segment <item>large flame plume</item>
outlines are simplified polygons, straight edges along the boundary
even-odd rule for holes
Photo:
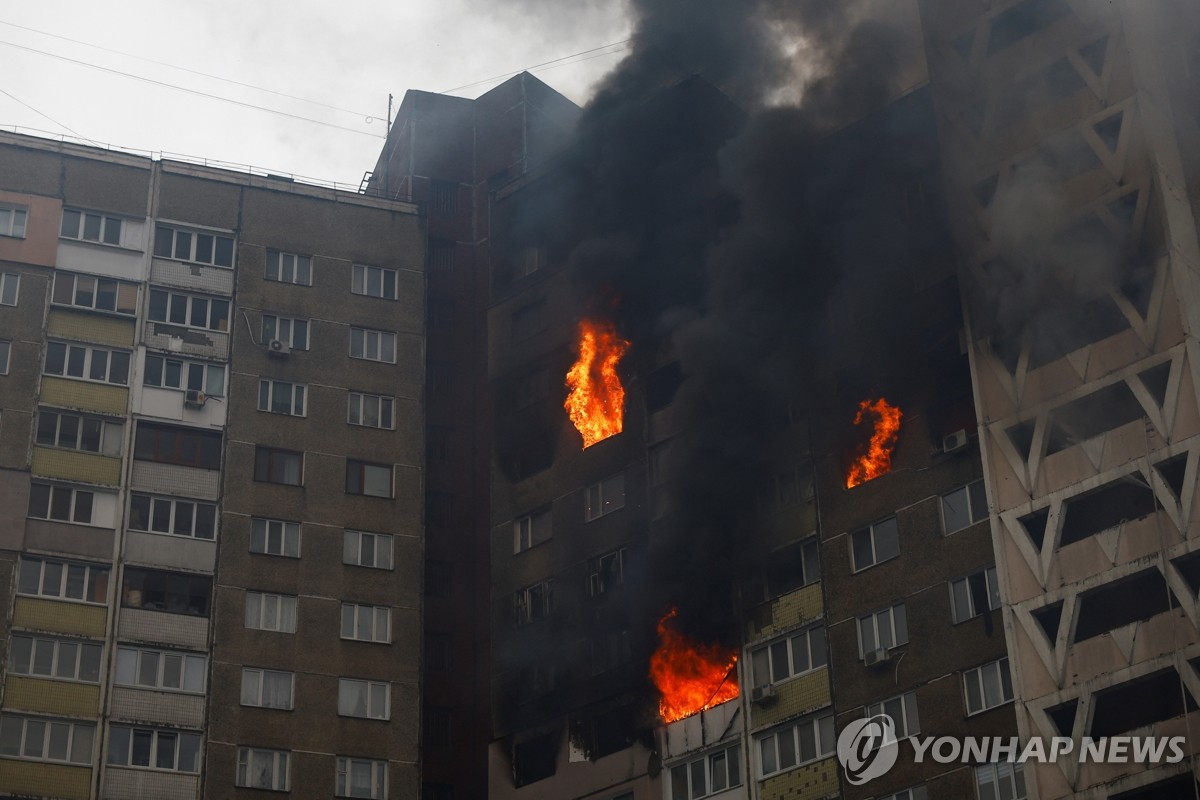
[[[566,375],[566,385],[570,390],[564,405],[572,422],[583,438],[584,449],[622,431],[625,393],[617,372],[617,365],[631,344],[618,336],[612,323],[584,319],[579,322],[578,358]]]
[[[902,412],[882,398],[873,402],[868,399],[861,402],[854,420],[855,425],[862,425],[869,415],[875,418],[873,433],[866,451],[853,463],[846,477],[846,488],[850,488],[888,473],[891,468],[891,455],[898,438]]]
[[[650,661],[650,677],[660,694],[659,713],[664,723],[671,723],[738,697],[739,693],[737,676],[732,673],[737,661],[737,651],[713,644],[705,644],[692,640],[677,630],[672,622],[678,611],[673,608],[659,620],[657,627],[659,644]]]

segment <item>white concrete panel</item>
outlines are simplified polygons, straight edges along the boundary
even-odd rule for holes
[[[156,258],[152,262],[150,279],[155,285],[194,290],[212,294],[218,294],[227,296],[232,294],[234,283],[234,272],[230,269]]]
[[[57,254],[57,268],[67,271],[101,275],[133,281],[145,281],[148,273],[143,252],[112,246],[64,239],[60,239]]]

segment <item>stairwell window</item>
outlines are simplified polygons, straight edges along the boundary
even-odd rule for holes
[[[963,672],[967,714],[970,716],[1013,701],[1014,695],[1009,666],[1009,661],[1006,657]]]

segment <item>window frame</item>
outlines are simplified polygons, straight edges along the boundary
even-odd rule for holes
[[[551,507],[546,506],[513,519],[513,554],[517,555],[546,542],[553,538],[553,519]]]
[[[0,376],[9,375],[12,347],[12,340],[0,339]]]
[[[625,584],[625,576],[624,572],[628,554],[628,547],[620,547],[588,560],[588,597],[599,597]],[[614,575],[614,570],[605,566],[609,562],[615,562],[615,580],[610,586],[605,577]]]
[[[313,274],[311,256],[282,251],[267,247],[265,259],[264,281],[307,287],[311,287]],[[289,280],[284,277],[284,266],[285,258],[292,259],[292,268],[293,280]],[[303,261],[305,281],[300,280],[301,274],[300,266]]]
[[[30,761],[90,765],[95,751],[97,728],[95,723],[49,717],[27,716],[22,714],[4,713],[0,715],[0,757]],[[54,726],[68,725],[68,734],[65,758],[54,758],[49,755],[51,744],[50,740]],[[15,753],[4,753],[2,747],[6,727],[10,730],[13,722],[20,723],[20,732]],[[30,728],[37,725],[42,725],[42,740],[40,750],[37,755],[26,754],[30,739]],[[77,731],[88,730],[90,739],[86,760],[75,752]]]
[[[142,386],[173,391],[200,391],[209,397],[222,397],[226,396],[227,380],[227,372],[226,365],[192,358],[178,357],[156,352],[147,352],[143,363]],[[192,386],[193,369],[200,367],[203,387]],[[178,386],[169,382],[172,366],[178,364]],[[152,382],[151,359],[162,363],[153,370],[158,374],[157,382]],[[220,379],[220,384],[214,392],[212,381],[217,374]]]
[[[901,551],[898,518],[894,514],[850,533],[852,574],[857,574],[868,569],[898,558]],[[894,553],[884,552],[881,558],[878,532],[890,523],[890,527],[894,532]],[[858,563],[860,535],[866,534],[866,540],[870,548],[870,562],[862,564]]]
[[[66,379],[128,387],[132,355],[129,351],[101,347],[75,342],[48,340],[46,344],[46,355],[41,374]],[[56,352],[61,349],[62,372],[51,372],[51,357],[52,349]],[[73,354],[82,350],[80,375],[71,374]],[[97,355],[104,354],[103,378],[94,377]],[[124,369],[114,368],[117,361],[123,361]]]
[[[122,643],[118,643],[116,657],[113,667],[113,685],[127,687],[202,696],[207,692],[208,654],[203,653],[173,650]],[[168,661],[172,658],[179,658],[179,686],[167,684]],[[132,682],[125,682],[121,662],[132,657]],[[142,670],[147,666],[145,656],[154,656],[152,683],[146,680]],[[198,671],[199,688],[188,688],[188,676]]]
[[[971,580],[977,576],[982,575],[988,599],[988,607],[985,613],[990,613],[1001,608],[1003,604],[999,594],[999,585],[996,565],[994,564],[948,582],[950,596],[951,618],[953,625],[961,624],[982,615],[985,611],[976,608],[975,598],[971,588]],[[967,616],[959,616],[958,601],[955,596],[955,587],[963,584],[969,612]]]
[[[664,770],[669,776],[669,797],[673,800],[696,800],[743,786],[743,777],[741,773],[741,741],[735,744],[711,750],[700,756],[666,766]],[[717,786],[714,780],[715,771],[714,760],[720,756],[724,762],[724,778],[721,786]],[[703,770],[703,786],[698,794],[694,785],[698,766]],[[730,765],[736,765],[735,775],[731,781]],[[679,788],[676,783],[681,775],[685,785]]]
[[[755,759],[759,780],[775,775],[782,774],[829,757],[835,752],[837,735],[834,729],[834,717],[831,710],[824,713],[819,712],[771,729],[764,733],[753,737],[755,748]],[[801,730],[806,727],[811,730],[815,753],[814,757],[806,760],[802,758],[801,743]],[[781,736],[786,730],[792,743],[794,762],[786,766],[782,766],[780,742]],[[763,743],[768,740],[772,740],[774,752],[773,757],[775,766],[768,772],[764,757]]]
[[[989,518],[989,512],[984,483],[982,479],[978,479],[941,495],[939,499],[939,509],[943,535],[949,536],[967,529]],[[969,521],[964,525],[957,527],[952,530],[948,527],[946,507],[950,497],[962,493],[964,498],[967,502],[966,516]],[[974,487],[978,487],[978,491],[982,493],[982,509],[976,509],[976,505],[979,498],[972,494]]]
[[[394,535],[350,529],[343,529],[343,565],[352,566],[389,571],[394,569]],[[363,553],[364,537],[368,537],[371,542],[371,559],[373,563],[363,563]],[[386,565],[380,563],[380,552],[386,552]],[[355,560],[349,560],[348,556],[353,549]]]
[[[20,595],[46,598],[92,605],[108,605],[108,592],[111,584],[112,570],[108,565],[94,565],[89,563],[21,554],[19,561],[18,579],[16,593]],[[48,574],[44,566],[48,563],[59,565],[59,590],[57,594],[45,594],[46,579]],[[71,567],[82,568],[84,572],[81,580],[82,592],[78,598],[66,594],[71,586],[70,574]],[[37,591],[32,591],[26,588],[29,580],[26,574],[27,564],[37,563]],[[97,589],[102,597],[97,600],[87,599],[97,595]]]
[[[95,501],[97,496],[114,496],[113,492],[104,492],[66,484],[46,482],[36,480],[31,482],[27,518],[98,527],[106,527],[95,522]],[[66,517],[56,516],[56,498],[60,496],[66,492],[69,498],[67,502],[68,512]],[[45,489],[45,509],[44,513],[34,507],[35,502],[40,504],[40,496]]]
[[[86,639],[41,635],[30,631],[14,630],[10,638],[10,645],[7,663],[7,674],[25,676],[39,679],[99,685],[103,660],[103,642]],[[39,671],[37,653],[48,645],[50,649],[50,660],[47,673]],[[60,674],[60,668],[67,657],[63,651],[68,647],[75,647],[75,653],[70,674]],[[85,652],[94,652],[94,677],[85,677]],[[24,669],[18,664],[18,641],[29,641]]]
[[[244,602],[243,625],[245,629],[290,634],[295,634],[297,629],[299,599],[298,595],[287,595],[250,589],[246,589]],[[274,615],[277,623],[277,627],[266,627],[268,603],[274,604],[275,608]],[[251,597],[255,598],[258,608],[256,624],[249,624],[251,617]],[[290,615],[291,626],[289,630],[284,624]],[[291,608],[290,614],[284,612],[289,600]]]
[[[110,723],[109,728],[107,755],[105,761],[107,765],[121,767],[134,767],[162,772],[174,772],[199,775],[200,771],[203,742],[203,732],[191,730],[156,728],[115,723]],[[151,734],[151,740],[147,764],[134,764],[136,734]],[[184,769],[181,764],[182,748],[185,740],[193,740],[195,745],[192,769]],[[160,750],[168,739],[173,739],[170,756],[173,765],[169,767],[159,766],[163,756]],[[118,745],[118,732],[128,732],[125,746]],[[121,749],[125,749],[125,761],[113,760],[119,755]]]
[[[163,569],[127,566],[122,570],[120,605],[124,608],[208,619],[212,615],[214,581],[212,576],[199,573],[182,572]],[[151,608],[147,605],[153,601],[147,595],[152,591],[158,592],[160,583],[163,608]],[[139,592],[141,605],[132,605],[133,592]],[[203,598],[203,606],[192,606],[192,600]],[[202,595],[194,591],[201,586],[207,587]]]
[[[337,714],[344,717],[387,721],[391,719],[391,708],[390,683],[383,681],[373,681],[365,679],[338,677],[338,705]],[[366,713],[362,715],[353,713],[349,710],[345,710],[343,703],[343,688],[352,685],[361,684],[366,693],[365,698],[365,705]],[[373,694],[381,688],[383,692],[383,716],[377,716],[371,713],[373,705]]]
[[[225,438],[221,432],[205,428],[156,422],[143,418],[137,420],[134,438],[133,459],[210,471],[220,471]]]
[[[205,330],[229,335],[232,327],[233,304],[230,298],[213,295],[196,294],[163,288],[151,285],[149,291],[149,303],[147,309],[147,321],[199,330]],[[183,322],[171,319],[178,298],[183,298]],[[195,324],[194,319],[199,301],[206,304],[203,323]],[[166,296],[161,319],[156,316],[156,298]],[[225,310],[223,319],[216,311],[222,305]]]
[[[304,487],[304,465],[305,460],[303,451],[295,451],[261,445],[256,445],[253,477],[254,481],[278,485]],[[288,471],[287,466],[292,458],[297,459],[297,478],[295,482],[283,480]],[[277,463],[278,458],[287,460]],[[281,470],[285,474],[277,475]]]
[[[0,203],[0,236],[25,240],[28,226],[28,206],[11,203]]]
[[[8,272],[0,271],[0,306],[4,306],[15,307],[19,305],[20,287],[20,282],[21,274],[17,272]],[[11,303],[4,299],[11,296]]]
[[[1013,686],[1009,660],[1007,656],[963,671],[963,697],[967,718],[1014,702],[1015,695]],[[987,704],[987,677],[984,672],[993,667],[995,680],[999,691],[999,698],[997,702]],[[972,685],[974,686],[979,706],[972,709]]]
[[[252,517],[249,541],[249,553],[299,559],[302,552],[302,527],[300,522],[272,518]],[[272,550],[272,528],[278,526],[277,534],[278,539],[278,552]],[[256,549],[256,537],[261,540],[261,549]],[[294,548],[287,547],[289,539],[294,540]]]
[[[352,270],[351,292],[355,295],[390,300],[398,300],[399,269],[380,267],[357,263],[353,263]],[[371,291],[371,277],[373,272],[378,272],[379,294]],[[391,294],[388,293],[388,280],[390,276]]]
[[[346,462],[346,494],[358,496],[394,499],[395,495],[395,470],[394,465],[388,465],[356,459],[347,457]],[[368,476],[371,470],[387,470],[388,486],[387,494],[381,494],[368,490]]]
[[[307,385],[265,378],[260,378],[258,396],[258,411],[284,416],[306,417],[305,401],[307,393]],[[281,395],[287,395],[286,410],[281,410],[285,404],[277,404],[277,393]]]
[[[291,350],[304,351],[309,350],[311,327],[311,320],[307,318],[281,316],[277,314],[263,312],[260,321],[260,344],[266,346],[272,341],[276,340],[284,342]],[[283,322],[287,325],[287,336],[282,335]],[[298,335],[298,328],[303,327],[302,335]]]
[[[978,800],[996,800],[1000,795],[998,789],[1001,779],[1007,779],[1010,783],[1012,800],[1027,800],[1029,795],[1023,772],[1023,763],[1017,762],[998,762],[976,765],[973,770],[974,774],[975,795]],[[985,777],[992,788],[988,795],[984,796]]]
[[[364,797],[373,800],[381,800],[387,797],[388,788],[387,773],[387,761],[372,759],[345,756],[338,756],[336,760],[335,777],[335,797]],[[366,764],[370,766],[371,774],[371,786],[369,795],[351,794],[353,787],[351,781],[352,769],[355,764]]]
[[[584,516],[585,522],[591,522],[625,508],[626,497],[625,476],[623,471],[609,476],[599,481],[589,485],[584,490]],[[619,499],[607,499],[606,494],[617,494],[617,490],[613,487],[619,482]]]
[[[274,710],[294,710],[295,704],[294,698],[295,692],[295,673],[290,671],[274,670],[256,667],[243,667],[241,671],[240,704],[245,707],[253,707]],[[286,680],[287,690],[286,705],[277,705],[271,704],[267,689],[267,683],[268,677],[277,680]],[[256,686],[248,686],[247,680],[256,681]],[[248,700],[248,688],[253,690],[249,692],[251,696]]]
[[[341,607],[340,638],[344,640],[388,645],[392,644],[392,610],[390,606],[379,606],[368,604],[349,602],[342,602]],[[369,609],[371,614],[370,629],[370,638],[359,637],[360,619],[365,609]],[[384,616],[383,631],[385,638],[378,638],[380,625],[379,616],[381,612]],[[351,613],[350,624],[350,631],[347,635],[347,611]]]
[[[520,589],[514,593],[514,619],[517,627],[522,627],[535,623],[540,620],[549,618],[554,610],[554,581],[551,577]]]
[[[397,357],[398,334],[394,332],[355,326],[350,326],[349,345],[349,354],[350,358],[384,364],[397,364]],[[373,334],[377,338],[374,348],[377,354],[377,358],[370,355],[370,338]],[[390,337],[390,357],[384,358],[385,351],[384,344],[388,337]],[[358,346],[359,354],[355,355],[356,335],[360,340]]]
[[[395,397],[351,390],[347,396],[347,423],[355,426],[383,430],[395,430],[396,425],[395,410]],[[366,408],[369,400],[375,400],[377,404],[376,418],[383,423],[385,404],[387,409],[388,425],[381,424],[373,425],[365,421],[367,419]]]
[[[879,715],[883,715],[892,719],[896,733],[896,741],[900,741],[920,733],[920,723],[918,706],[915,691],[908,691],[884,699],[876,703],[866,704],[864,717],[869,718]],[[899,700],[900,718],[887,711],[888,704]]]
[[[66,411],[38,406],[34,442],[39,446],[120,458],[123,444],[124,420],[79,412]],[[85,423],[98,423],[97,440],[97,449],[93,450],[84,446]],[[63,444],[63,417],[75,419],[75,444]],[[52,442],[42,441],[43,416],[54,417],[54,433]],[[116,452],[105,446],[112,443],[108,436],[115,436]],[[115,432],[109,433],[115,427]]]
[[[211,502],[189,498],[183,498],[132,491],[130,497],[127,530],[160,535],[176,536],[206,541],[214,541],[219,527],[217,504]],[[192,505],[190,533],[183,533],[178,530],[183,505]],[[167,516],[168,531],[156,529],[157,518],[156,509],[161,504],[170,504]],[[142,499],[146,500],[145,527],[135,527],[134,520],[141,517],[140,508],[135,518],[135,504],[140,505]],[[211,509],[211,529],[207,535],[202,535],[201,523],[209,521],[207,517],[202,519],[201,508]]]
[[[210,266],[222,269],[233,269],[236,261],[236,238],[226,232],[160,222],[155,222],[152,257]],[[211,259],[206,261],[197,259],[200,237],[212,237],[211,252]],[[221,263],[218,259],[219,244],[222,240],[229,242],[229,263]],[[169,231],[171,235],[167,254],[161,252],[160,237],[164,231]],[[179,256],[180,234],[188,236],[187,257]]]
[[[829,658],[827,635],[823,624],[818,624],[791,631],[784,635],[747,648],[748,662],[751,666],[753,686],[758,687],[778,685],[827,667]],[[776,646],[784,644],[788,671],[786,675],[776,676]],[[797,670],[796,640],[803,636],[808,666],[802,669]],[[761,680],[758,655],[765,653],[767,680]],[[814,656],[820,652],[821,664]],[[819,647],[813,647],[816,641],[820,642]]]
[[[111,247],[122,247],[125,218],[98,211],[90,211],[85,209],[72,207],[63,207],[59,238],[98,244]],[[88,236],[88,219],[98,219],[97,235],[95,239]],[[66,232],[68,214],[73,214],[77,216],[73,235]],[[110,241],[108,235],[110,228],[110,223],[116,223],[116,241]]]
[[[137,283],[100,275],[93,275],[55,270],[50,295],[50,302],[53,307],[79,309],[128,318],[137,317],[141,286]],[[112,284],[112,308],[100,307],[100,300],[105,284]],[[80,302],[81,281],[92,281],[91,303]],[[66,302],[59,298],[60,288],[68,278],[70,283],[69,291],[70,301]],[[131,289],[132,299],[127,295]]]
[[[259,789],[271,791],[290,792],[290,751],[285,751],[245,746],[239,746],[237,773],[235,779],[235,786],[242,788]],[[255,784],[250,782],[251,770],[254,754],[267,754],[271,756],[271,768],[270,785],[265,786]]]
[[[865,653],[880,649],[891,650],[909,643],[906,604],[902,601],[890,606],[861,615],[856,618],[856,628],[860,660],[865,660]],[[885,647],[880,646],[879,621],[883,614],[887,615],[889,631],[892,644]],[[870,619],[872,626],[872,633],[876,647],[866,649],[862,634],[863,622]],[[904,622],[903,639],[901,642],[896,623],[896,609],[902,609]]]

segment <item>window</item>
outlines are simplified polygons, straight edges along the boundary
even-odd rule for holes
[[[183,230],[157,224],[155,231],[154,256],[194,262],[222,267],[233,268],[233,238],[209,232]]]
[[[1019,762],[1013,763],[1006,762],[1000,763],[978,765],[975,770],[978,800],[1024,800],[1028,797],[1023,774],[1023,765]]]
[[[394,402],[393,398],[351,391],[348,395],[348,424],[387,429],[394,429],[394,419],[393,412]]]
[[[393,535],[346,530],[344,536],[343,564],[367,567],[388,570],[392,569]]]
[[[300,558],[300,523],[270,519],[252,518],[249,552],[254,553],[284,556],[294,558]]]
[[[258,410],[278,414],[291,415],[305,417],[305,386],[286,382],[264,379],[260,380]]]
[[[122,423],[101,418],[63,412],[39,410],[36,437],[36,444],[95,453],[111,456],[120,456],[123,428]]]
[[[262,317],[261,344],[267,345],[274,340],[279,340],[296,350],[307,350],[309,345],[309,324],[307,320],[282,317],[264,313]]]
[[[28,513],[29,518],[45,519],[83,524],[92,524],[96,493],[67,486],[32,483],[30,489],[30,495]]]
[[[245,609],[245,628],[288,633],[294,633],[296,629],[297,607],[297,597],[265,593],[247,590],[246,594]]]
[[[65,762],[90,765],[95,735],[95,725],[41,717],[31,718],[5,714],[0,719],[0,756],[13,756],[22,758]]]
[[[975,523],[987,518],[988,512],[986,496],[983,481],[979,480],[960,488],[941,497],[943,529],[946,534],[951,534],[964,529]]]
[[[514,554],[522,552],[550,539],[552,535],[552,517],[550,508],[546,508],[514,519]]]
[[[145,359],[145,367],[142,385],[161,388],[200,391],[211,397],[224,397],[225,375],[224,365],[164,356],[148,353]]]
[[[289,791],[288,767],[290,758],[288,752],[245,747],[238,747],[238,767],[236,785],[240,787],[284,791]]]
[[[226,299],[185,294],[154,288],[150,289],[150,297],[148,318],[153,321],[224,332],[229,330],[230,301]]]
[[[212,470],[220,469],[222,443],[222,433],[194,428],[180,427],[148,422],[140,420],[136,429],[134,458],[144,460]]]
[[[821,577],[818,537],[810,536],[803,540],[786,546],[771,553],[766,562],[763,572],[766,583],[766,594],[763,599],[777,597],[818,581]]]
[[[612,512],[623,508],[625,504],[625,486],[623,472],[590,486],[586,488],[585,511],[585,521],[592,521]]]
[[[137,284],[114,279],[59,272],[55,272],[52,299],[52,304],[118,313],[123,315],[134,316],[137,312],[138,290]]]
[[[290,672],[275,671],[252,668],[243,668],[242,673],[241,704],[247,706],[253,706],[276,709],[291,710],[293,706],[293,693],[294,675]]]
[[[131,497],[128,529],[133,530],[177,535],[209,540],[215,539],[216,525],[216,504],[187,499],[173,498],[134,493]]]
[[[338,757],[336,764],[336,796],[342,797],[383,799],[387,796],[387,762],[345,757]]]
[[[124,645],[118,646],[114,682],[117,685],[202,694],[205,690],[207,664],[205,655],[161,650]]]
[[[383,720],[390,719],[390,688],[388,683],[344,678],[339,678],[338,715]]]
[[[351,459],[347,459],[346,472],[346,492],[352,494],[391,498],[393,489],[392,482],[392,466],[372,464]]]
[[[529,276],[540,269],[546,262],[546,245],[531,245],[522,248],[516,253],[513,262],[513,280]]]
[[[919,733],[920,729],[915,692],[908,692],[866,707],[866,714],[867,718],[879,715],[885,715],[891,718],[895,726],[897,739],[903,739]]]
[[[99,683],[102,644],[78,640],[49,638],[30,634],[14,633],[12,637],[8,668],[10,674],[62,679],[92,683]]]
[[[20,562],[18,594],[74,600],[97,604],[106,604],[110,570],[106,567],[22,556]]]
[[[303,453],[295,452],[260,446],[255,447],[254,481],[275,483],[298,486],[302,485],[303,467]]]
[[[268,249],[266,253],[266,268],[265,279],[270,281],[287,283],[304,286],[312,286],[311,261],[309,256],[299,255]]]
[[[108,765],[133,766],[198,774],[201,733],[138,728],[113,724],[109,731]]]
[[[0,340],[0,375],[7,375],[9,371],[11,347],[11,342],[6,340]]]
[[[835,746],[834,720],[832,713],[810,717],[788,725],[756,738],[761,776],[765,777],[831,755]]]
[[[397,299],[397,270],[354,264],[352,270],[352,292],[356,294],[388,299]]]
[[[521,626],[549,616],[553,609],[553,583],[550,579],[518,591],[514,596],[516,625]]]
[[[908,643],[906,608],[902,602],[891,607],[858,618],[859,652],[860,659],[867,653],[880,649],[888,649]]]
[[[59,237],[120,246],[123,219],[102,214],[64,208]]]
[[[390,643],[390,608],[348,603],[343,603],[341,607],[341,638],[371,642]]]
[[[891,794],[880,798],[880,800],[928,800],[927,788],[923,785],[920,785]]]
[[[130,356],[129,352],[111,351],[103,348],[80,345],[71,345],[53,341],[47,343],[44,374],[122,385],[127,385],[128,379]]]
[[[0,235],[21,238],[25,237],[27,214],[27,209],[23,207],[0,205]]]
[[[355,358],[391,363],[396,363],[396,334],[388,332],[351,327],[350,332],[350,357]]]
[[[0,273],[0,305],[16,306],[18,302],[20,275],[17,273]],[[1,215],[4,209],[0,209]]]
[[[791,635],[751,651],[754,686],[764,686],[786,680],[826,665],[827,655],[824,627],[817,626]]]
[[[613,589],[623,583],[623,574],[626,555],[626,547],[589,560],[589,578],[588,587],[589,595],[595,597]]]
[[[694,800],[741,785],[740,768],[741,764],[740,745],[736,745],[686,763],[670,767],[670,800]]]
[[[769,510],[778,511],[799,505],[813,499],[814,493],[812,465],[808,461],[798,464],[792,464],[774,475],[771,487]]]
[[[125,567],[122,584],[122,605],[131,608],[199,616],[208,616],[212,581],[208,576]]]
[[[956,624],[975,617],[982,613],[1000,608],[1000,600],[996,568],[992,566],[963,578],[950,582],[952,620]]]
[[[900,550],[897,520],[893,516],[852,533],[853,570],[857,572],[899,556]]]
[[[964,681],[967,712],[968,716],[1011,702],[1014,696],[1009,666],[1009,661],[1006,657],[964,672]]]

